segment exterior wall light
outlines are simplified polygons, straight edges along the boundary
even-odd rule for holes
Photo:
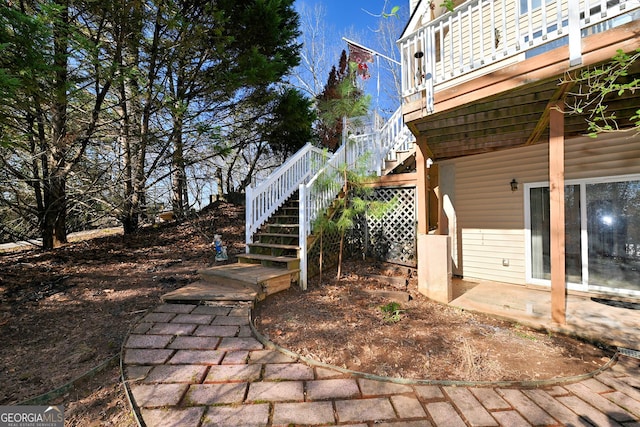
[[[416,60],[417,69],[415,78],[418,85],[422,84],[424,77],[425,77],[422,72],[421,65],[421,58],[425,57],[422,51],[418,51],[414,53],[414,57],[417,61]]]
[[[514,177],[510,183],[511,191],[517,191],[518,189],[518,183]]]

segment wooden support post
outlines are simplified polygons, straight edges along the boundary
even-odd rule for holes
[[[417,174],[416,178],[417,216],[417,234],[428,234],[429,226],[429,178],[429,169],[427,166],[427,161],[429,157],[429,150],[427,146],[426,136],[418,136],[416,143],[416,170]]]
[[[564,114],[562,102],[550,107],[549,165],[550,201],[550,256],[551,278],[551,311],[552,321],[561,324],[566,324],[566,290],[565,267],[565,206],[564,161]]]

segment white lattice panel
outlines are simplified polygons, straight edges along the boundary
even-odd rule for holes
[[[394,208],[385,213],[382,217],[378,218],[367,214],[366,221],[362,220],[355,224],[350,244],[354,252],[361,252],[380,260],[416,267],[416,196],[415,187],[392,188],[382,187],[376,189],[369,199],[387,202],[397,198]]]

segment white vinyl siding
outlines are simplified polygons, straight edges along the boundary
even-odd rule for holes
[[[461,249],[452,254],[456,269],[455,273],[466,277],[520,284],[524,284],[526,279],[525,235],[524,224],[524,183],[548,181],[548,144],[541,143],[530,146],[465,157],[441,162],[441,167],[455,170],[452,183],[440,182],[443,189],[452,186],[452,202],[455,210],[457,230],[450,229],[450,233]],[[620,135],[602,135],[595,139],[584,137],[565,140],[565,179],[580,179],[640,173],[640,137],[627,133]],[[515,178],[520,185],[516,192],[511,192],[510,181]]]

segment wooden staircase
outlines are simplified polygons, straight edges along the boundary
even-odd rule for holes
[[[337,177],[326,186],[316,186],[317,181],[325,169],[337,169],[345,162],[352,164],[365,153],[377,153],[368,160],[368,170],[379,174],[387,174],[400,168],[409,169],[411,158],[415,162],[415,139],[403,121],[401,106],[380,129],[375,123],[369,132],[349,136],[349,143],[342,144],[330,157],[326,152],[308,143],[275,170],[262,183],[245,187],[246,196],[245,241],[248,253],[237,255],[238,263],[207,268],[199,272],[200,280],[163,296],[164,301],[205,302],[218,301],[230,295],[237,300],[255,301],[291,286],[296,281],[303,290],[307,289],[307,269],[309,247],[313,243],[312,230],[312,219],[331,206],[343,186],[342,178]],[[300,218],[300,202],[304,207],[304,218]]]
[[[297,275],[300,265],[299,224],[299,206],[298,195],[296,191],[287,201],[254,235],[254,243],[248,243],[249,253],[238,255],[238,262],[243,263],[258,263],[264,266],[282,268],[295,273],[294,281],[297,281]]]
[[[166,294],[162,298],[164,302],[219,303],[235,301],[244,301],[251,303],[262,300],[269,295],[289,288],[293,282],[298,282],[300,269],[299,247],[298,200],[296,192],[283,206],[276,211],[254,236],[254,242],[247,245],[249,253],[237,255],[238,263],[218,266],[205,269],[199,271],[200,280],[182,288]]]

